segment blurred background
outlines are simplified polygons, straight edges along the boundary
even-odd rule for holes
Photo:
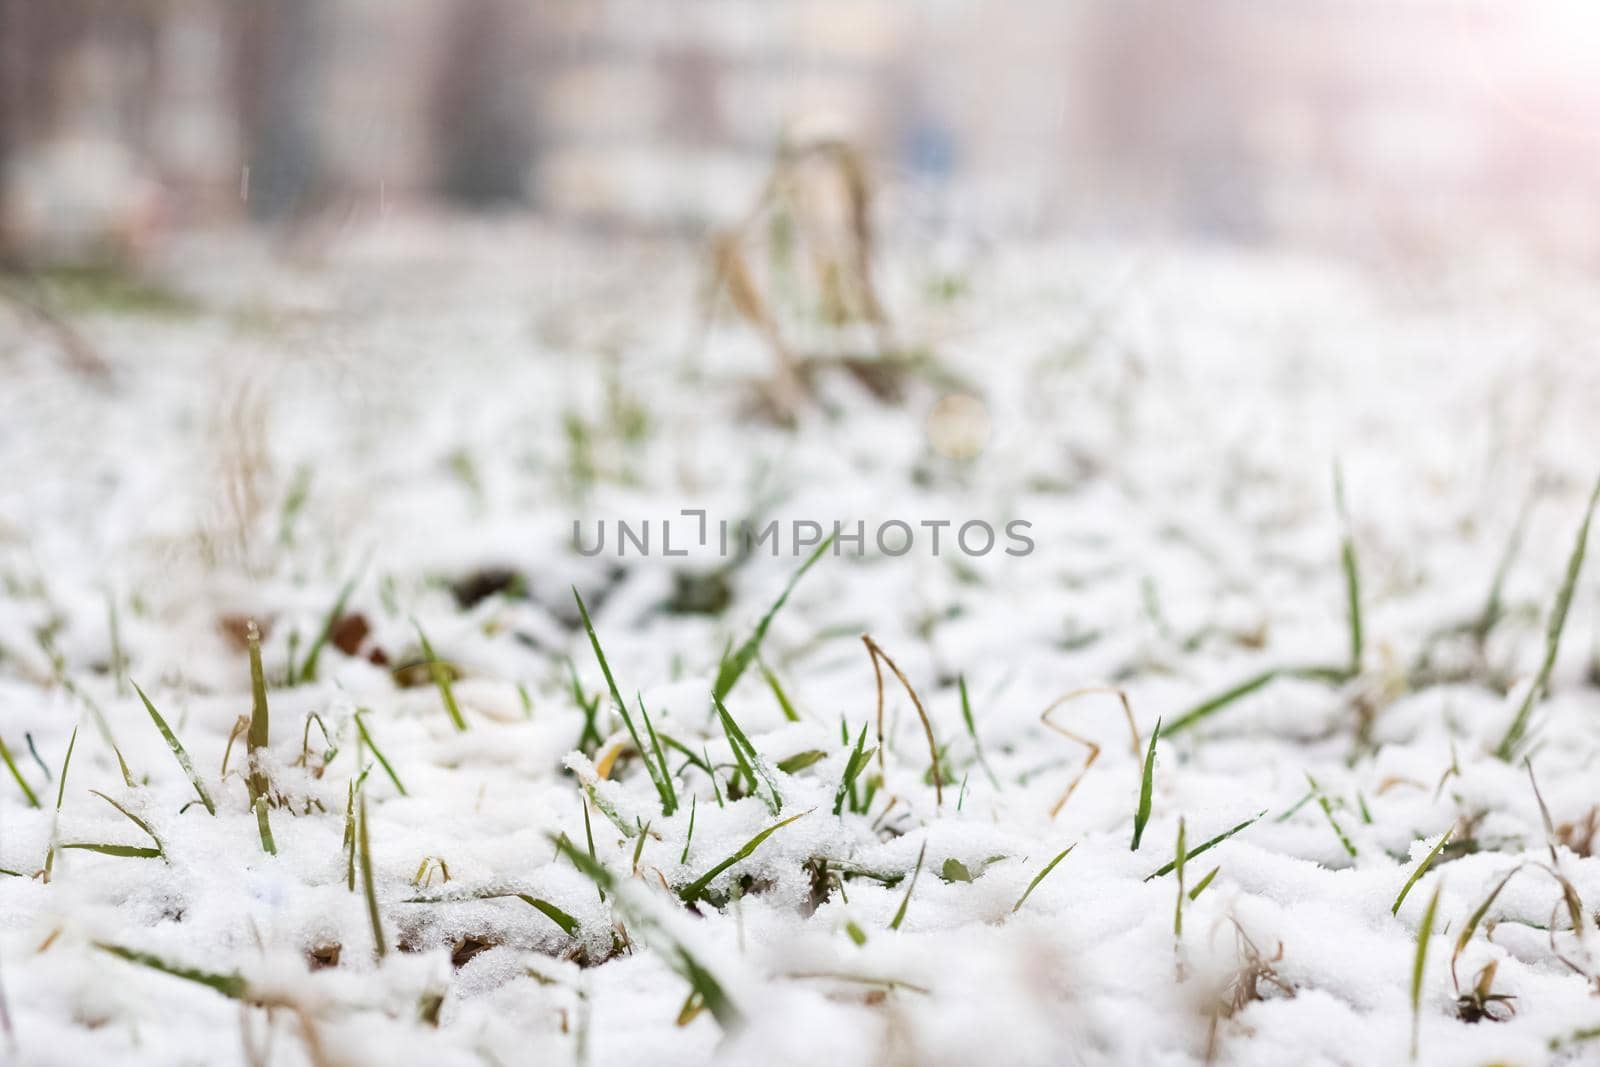
[[[1586,263],[1600,258],[1600,6],[1580,0],[1469,3],[1462,0],[988,0],[683,0],[0,0],[0,258],[14,266],[136,262],[173,234],[254,225],[294,240],[399,214],[522,212],[600,232],[694,233],[746,211],[783,139],[836,135],[859,147],[896,223],[1005,238],[1083,234],[1302,245],[1356,255],[1434,256],[1493,241]]]

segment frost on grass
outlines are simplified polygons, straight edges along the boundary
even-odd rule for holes
[[[449,240],[397,227],[347,247],[320,273],[178,273],[199,310],[180,320],[85,314],[112,376],[79,382],[28,339],[6,348],[0,523],[0,958],[7,1063],[978,1063],[1584,1062],[1600,1048],[1596,579],[1582,559],[1596,468],[1600,370],[1563,340],[1595,334],[1593,300],[1556,277],[1522,294],[1432,299],[1317,264],[1180,255],[1158,265],[1114,248],[972,258],[957,302],[920,289],[916,248],[887,261],[884,294],[899,324],[927,324],[931,355],[898,363],[894,396],[865,387],[859,367],[811,361],[780,423],[760,413],[772,355],[740,328],[702,329],[672,271],[643,271],[615,297],[615,265],[584,245],[439,265]],[[1038,549],[1025,557],[947,551],[785,553],[579,554],[572,520],[674,518],[687,506],[732,521],[904,522],[1027,519]],[[985,448],[956,458],[931,445],[922,418],[952,390],[978,395],[992,423]],[[573,301],[538,284],[553,271],[611,297]],[[391,273],[359,301],[349,288],[375,263]]]

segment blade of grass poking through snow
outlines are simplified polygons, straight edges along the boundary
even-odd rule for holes
[[[974,747],[975,758],[997,791],[1001,789],[1001,784],[988,762],[976,729],[965,677],[960,675],[958,681],[963,720]]]
[[[375,880],[371,862],[369,824],[365,793],[363,789],[359,794],[357,802],[358,808],[357,835],[363,893],[374,940],[375,955],[380,960],[386,956],[387,950],[375,889]]]
[[[680,864],[687,864],[690,846],[694,833],[697,808],[697,794],[691,794],[691,810],[685,839],[679,861]]]
[[[800,716],[789,699],[778,678],[758,656],[757,663],[762,675],[779,706],[786,720],[790,722],[801,722]]]
[[[650,752],[645,746],[623,699],[604,653],[582,597],[574,586],[573,592],[586,633],[606,681],[613,702],[658,794],[664,814],[671,815],[676,809],[676,797],[669,778],[664,776],[665,764],[658,765],[651,757]]]
[[[1427,953],[1442,888],[1442,884],[1436,887],[1422,918],[1418,933],[1411,978],[1410,995],[1412,1018],[1410,1056],[1413,1061],[1417,1058],[1419,1049],[1421,1001]]]
[[[245,1001],[252,999],[251,989],[245,979],[237,973],[218,973],[180,966],[166,961],[154,955],[107,942],[94,941],[94,947],[132,963],[175,977],[206,986],[231,999]]]
[[[810,812],[801,812],[764,829],[755,835],[735,852],[714,866],[704,874],[678,891],[679,898],[686,904],[692,904],[701,897],[712,880],[735,864],[747,858],[755,852],[757,848],[777,831],[803,817]]]
[[[767,786],[770,794],[769,808],[775,815],[782,810],[782,798],[770,768],[718,697],[714,693],[713,703],[729,741],[742,768],[754,780],[754,775],[758,773]]]
[[[1313,778],[1307,773],[1306,778],[1309,785],[1315,794],[1318,805],[1323,814],[1338,838],[1343,848],[1352,859],[1357,857],[1357,847],[1352,843],[1334,815],[1331,802]]]
[[[315,638],[305,654],[297,673],[291,661],[290,668],[290,683],[316,681],[319,655],[330,639],[335,626],[344,615],[347,603],[358,583],[360,576],[359,570],[340,589]]]
[[[109,796],[96,790],[89,791],[103,800],[132,822],[154,842],[154,848],[148,847],[93,843],[63,843],[60,848],[89,851],[110,856],[126,858],[166,858],[163,843],[146,821],[130,812],[127,808]]]
[[[0,738],[0,758],[5,764],[27,801],[29,806],[36,809],[41,807],[38,797],[18,768],[9,749],[5,744],[3,738]]]
[[[685,946],[660,925],[648,911],[636,905],[636,901],[602,864],[579,851],[563,836],[551,838],[557,849],[582,873],[593,881],[604,896],[610,896],[632,930],[642,933],[647,941],[652,941],[668,966],[683,978],[700,997],[724,1031],[736,1030],[743,1022],[742,1014],[710,970],[703,966]]]
[[[356,886],[356,815],[355,796],[356,784],[354,778],[347,784],[347,806],[342,845],[345,852],[347,891],[354,893]]]
[[[1054,869],[1076,846],[1076,841],[1051,859],[1029,883],[1024,892],[1013,906],[1012,913],[1017,913],[1038,886]]]
[[[1264,810],[1255,816],[1238,824],[1206,841],[1199,846],[1188,851],[1186,856],[1190,859],[1195,858],[1247,828],[1266,814]],[[1170,862],[1144,878],[1145,882],[1172,873],[1176,863]]]
[[[1352,528],[1346,506],[1342,468],[1335,463],[1334,472],[1334,495],[1340,526],[1340,557],[1345,583],[1350,644],[1349,674],[1353,677],[1360,673],[1363,650],[1363,629],[1360,596],[1360,586]]]
[[[1189,728],[1226,706],[1264,687],[1276,679],[1282,672],[1277,668],[1271,668],[1249,678],[1216,695],[1201,702],[1180,715],[1167,725],[1166,730],[1169,737]]]
[[[1457,938],[1451,958],[1450,967],[1453,982],[1459,989],[1459,981],[1456,975],[1457,960],[1465,950],[1476,930],[1500,893],[1515,874],[1522,870],[1520,865],[1509,870],[1470,916]]]
[[[1212,882],[1220,871],[1220,866],[1217,866],[1204,876],[1188,893],[1188,900],[1193,903],[1205,890]]]
[[[725,698],[757,655],[772,621],[784,605],[801,578],[825,553],[832,544],[835,536],[829,535],[813,552],[789,580],[777,599],[758,623],[753,633],[736,651],[722,659],[713,687],[713,695],[718,700]]]
[[[676,809],[679,803],[671,771],[666,759],[661,743],[642,700],[642,695],[636,694],[640,712],[651,744],[651,753],[641,753],[648,762],[652,753],[657,765],[659,779],[665,786],[666,791],[663,803],[664,814],[671,815]]]
[[[134,690],[140,698],[157,728],[209,814],[215,816],[216,812],[214,804],[193,766],[191,758],[179,740],[142,689],[137,683],[132,683]]]
[[[58,790],[51,825],[50,842],[43,869],[43,881],[48,884],[51,877],[55,853],[59,843],[59,819],[72,757],[74,751],[78,727],[74,725],[58,777]]]
[[[920,848],[916,863],[907,886],[906,892],[890,924],[890,929],[895,931],[899,929],[905,918],[925,858],[926,842]]]
[[[863,724],[854,747],[849,756],[835,796],[833,812],[836,816],[841,815],[846,796],[854,796],[855,782],[860,773],[866,766],[870,758],[864,747],[867,725]]]
[[[1552,608],[1547,627],[1545,656],[1533,682],[1495,753],[1501,760],[1510,761],[1523,740],[1532,709],[1544,693],[1555,664],[1566,619],[1582,567],[1592,519],[1600,498],[1600,480],[1592,492],[1569,559],[1565,576]]]
[[[259,835],[263,851],[269,854],[276,854],[268,814],[268,797],[270,786],[264,763],[269,744],[269,714],[263,665],[261,656],[259,631],[254,621],[250,621],[247,632],[252,696],[252,710],[247,733],[247,752],[248,766],[247,785],[250,802],[257,819]]]
[[[1143,768],[1140,792],[1135,815],[1133,833],[1130,851],[1137,851],[1140,845],[1141,839],[1151,813],[1153,794],[1153,777],[1155,765],[1156,748],[1161,729],[1161,721],[1158,719],[1149,742]]]
[[[429,641],[419,623],[413,618],[413,625],[418,634],[422,653],[426,660],[430,676],[440,694],[441,700],[456,730],[461,733],[468,729],[468,725],[461,712],[453,691],[449,667],[437,657]]]
[[[371,750],[375,758],[395,786],[400,796],[408,796],[407,791],[389,762],[376,744],[371,733],[363,720],[363,714],[368,712],[366,708],[358,708],[353,715],[361,741]]]
[[[516,896],[542,913],[558,926],[570,937],[576,937],[579,925],[576,919],[556,906],[542,899],[519,893]]]
[[[1186,844],[1186,820],[1180,815],[1178,826],[1173,865],[1176,875],[1177,889],[1173,928],[1175,938],[1182,938],[1182,929],[1183,907],[1185,899],[1184,875],[1188,856]]]
[[[1454,830],[1453,826],[1443,834],[1440,839],[1429,851],[1418,864],[1402,887],[1391,908],[1391,913],[1397,915],[1402,903],[1413,887],[1427,871],[1450,837]]]

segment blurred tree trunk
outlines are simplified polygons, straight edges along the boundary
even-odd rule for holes
[[[436,179],[440,191],[449,199],[476,206],[526,200],[528,174],[532,153],[532,72],[522,43],[522,5],[496,0],[459,0],[450,7],[430,100],[429,119],[437,166]]]
[[[234,93],[246,171],[240,176],[250,217],[264,222],[290,218],[310,208],[321,177],[321,163],[315,119],[319,90],[318,70],[319,4],[316,0],[252,0],[227,4],[234,47]]]

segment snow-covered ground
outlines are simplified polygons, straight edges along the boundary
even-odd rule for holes
[[[1388,1063],[1411,1056],[1417,936],[1436,897],[1415,1016],[1421,1063],[1584,1061],[1600,1053],[1580,1032],[1600,1025],[1596,760],[1600,745],[1596,579],[1579,581],[1550,683],[1511,762],[1494,754],[1528,692],[1600,458],[1600,307],[1592,280],[1510,262],[1407,271],[1148,246],[894,247],[881,265],[898,338],[928,351],[884,401],[843,369],[822,371],[793,428],[761,416],[755,398],[774,365],[760,337],[726,318],[703,334],[695,308],[703,264],[682,246],[564,237],[516,224],[447,232],[399,224],[342,238],[318,266],[284,265],[244,242],[193,243],[161,267],[163,299],[75,304],[74,321],[112,367],[103,380],[69,370],[47,331],[7,318],[0,330],[0,734],[16,770],[0,776],[0,969],[10,1021],[3,1060],[27,1064],[555,1064]],[[807,570],[724,703],[758,756],[746,775],[711,703],[714,680],[804,562],[794,523],[867,534]],[[253,711],[246,620],[260,625],[271,733],[259,760],[275,854],[264,852],[240,718]],[[716,524],[779,521],[779,550],[723,557]],[[1334,468],[1341,468],[1364,640],[1355,672]],[[215,809],[210,815],[132,686],[137,683],[172,727]],[[640,758],[578,616],[579,590],[647,758]],[[876,665],[863,634],[894,662],[925,708],[939,763],[907,690],[884,662],[881,746]],[[1148,822],[1131,850],[1146,748],[1160,718]],[[616,520],[653,526],[651,553],[616,554]],[[1522,514],[1524,530],[1489,625],[1474,632]],[[872,533],[898,520],[916,533],[904,555],[879,552]],[[973,520],[1001,532],[987,555],[951,542]],[[1280,674],[1198,718],[1185,712],[1275,668]],[[1447,830],[1446,844],[1392,915],[1401,888]],[[1250,819],[1176,873],[1150,874]],[[777,823],[785,824],[707,882],[702,877]],[[305,664],[348,584],[331,640]],[[1526,753],[1556,832],[1549,843]]]

